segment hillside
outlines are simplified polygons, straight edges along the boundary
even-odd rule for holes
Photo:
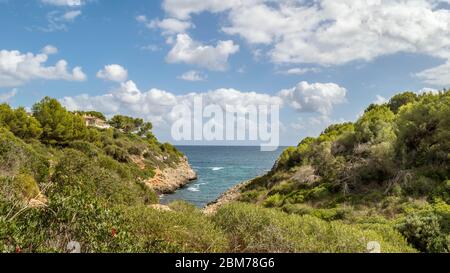
[[[151,132],[151,124],[131,117],[117,116],[108,121],[100,112],[69,113],[55,100],[47,98],[33,106],[33,113],[29,114],[22,108],[12,109],[6,104],[0,106],[0,252],[70,252],[73,241],[78,242],[83,252],[368,252],[367,243],[374,241],[380,242],[382,252],[448,252],[450,243],[450,184],[449,180],[450,142],[450,95],[448,91],[433,95],[400,94],[385,105],[371,105],[357,122],[331,126],[317,138],[308,138],[283,153],[270,173],[238,186],[207,214],[191,205],[181,202],[160,206],[155,190],[163,192],[179,185],[163,188],[159,187],[167,176],[177,177],[186,182],[193,178],[184,156],[171,145],[159,143]],[[94,127],[86,126],[85,116],[93,117]]]
[[[275,208],[292,215],[313,216],[331,223],[345,223],[355,226],[361,225],[369,227],[379,225],[392,228],[400,232],[412,246],[421,251],[428,252],[450,252],[450,91],[444,91],[438,94],[426,94],[418,95],[408,92],[397,95],[384,105],[371,105],[355,123],[336,124],[329,127],[318,138],[307,138],[301,141],[297,147],[292,147],[284,151],[270,173],[242,186],[240,200],[244,202],[254,203],[269,208]]]

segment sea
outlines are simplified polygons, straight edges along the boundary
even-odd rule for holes
[[[198,180],[194,181],[172,194],[160,195],[160,201],[163,205],[176,200],[182,200],[190,203],[200,208],[204,207],[209,203],[216,200],[219,196],[230,188],[240,183],[264,174],[271,170],[276,160],[286,147],[279,147],[276,151],[270,152],[261,152],[259,146],[177,146],[177,148],[187,156],[192,167],[198,173]]]

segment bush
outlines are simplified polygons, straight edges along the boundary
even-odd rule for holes
[[[74,141],[69,144],[69,147],[79,151],[83,153],[87,156],[90,157],[94,157],[98,156],[97,148],[92,144],[88,142],[84,141]]]
[[[110,204],[125,204],[129,205],[142,204],[150,204],[155,203],[158,199],[155,193],[141,182],[133,181],[131,176],[123,178],[113,169],[104,169],[101,163],[95,162],[78,151],[66,149],[65,154],[56,167],[52,179],[53,183],[52,192],[63,193],[70,195],[70,192],[74,189],[79,189],[91,195],[94,195]]]
[[[116,160],[120,162],[126,163],[130,161],[128,154],[126,151],[119,147],[114,145],[109,145],[104,148],[105,153],[110,156]]]
[[[127,220],[127,230],[133,237],[133,241],[135,245],[135,250],[139,252],[152,253],[178,252],[182,253],[191,252],[223,252],[226,248],[226,237],[213,223],[198,210],[186,205],[182,205],[178,203],[171,206],[178,211],[171,211],[165,212],[142,206],[134,207],[127,207],[123,208],[123,213]]]
[[[229,239],[229,252],[267,252],[271,253],[282,252],[366,252],[368,241],[378,241],[382,246],[382,252],[415,252],[412,248],[408,246],[406,242],[400,234],[391,229],[388,236],[376,230],[361,228],[337,222],[329,223],[312,216],[305,216],[291,215],[272,209],[264,209],[253,205],[238,203],[233,203],[220,209],[213,219],[226,233]]]
[[[141,150],[137,147],[133,146],[128,148],[128,153],[132,155],[136,155],[140,156],[141,154]]]
[[[423,252],[446,252],[449,250],[446,237],[442,232],[440,224],[441,218],[432,211],[422,211],[420,212],[415,212],[403,218],[397,226],[397,228],[407,239],[414,247]]]
[[[39,183],[45,182],[48,178],[49,174],[49,162],[44,156],[36,152],[33,147],[25,143],[21,140],[17,138],[7,130],[0,128],[0,175],[3,174],[13,176],[22,173],[27,173],[33,176],[35,180]]]

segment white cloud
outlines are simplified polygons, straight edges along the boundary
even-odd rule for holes
[[[443,65],[422,72],[417,75],[427,83],[439,86],[449,85],[450,49],[450,13],[448,0],[363,0],[359,1],[349,0],[319,0],[315,1],[271,0],[234,0],[230,1],[176,0],[164,0],[163,6],[168,15],[187,21],[192,15],[204,12],[222,12],[226,14],[225,22],[221,28],[227,34],[240,36],[255,48],[261,47],[268,50],[267,54],[274,63],[318,64],[324,66],[345,64],[354,61],[370,61],[379,57],[399,53],[416,53],[441,58],[447,62]]]
[[[51,45],[49,45],[45,46],[42,50],[42,54],[43,53],[47,55],[51,55],[59,53],[58,52],[58,48],[55,47]]]
[[[344,0],[340,1],[328,0],[318,1],[312,4],[301,1],[294,1],[282,0],[275,4],[271,1],[261,1],[256,5],[238,5],[229,12],[229,25],[223,28],[226,33],[239,35],[252,44],[269,44],[273,46],[270,53],[274,62],[283,63],[316,63],[324,65],[342,64],[356,60],[371,60],[380,56],[402,52],[419,52],[435,56],[449,56],[448,46],[450,41],[450,14],[448,10],[437,9],[430,1],[424,0],[409,1],[395,0],[370,0],[362,1]]]
[[[218,12],[224,11],[229,9],[236,5],[240,4],[242,0],[226,0],[228,1],[220,0],[207,0],[209,1],[201,0],[165,0],[163,3],[163,9],[172,16],[179,19],[189,19],[191,14],[197,14],[203,12],[203,11]]]
[[[7,101],[12,98],[16,96],[18,92],[18,90],[14,88],[14,90],[13,88],[10,92],[4,93],[0,93],[0,102],[4,102]]]
[[[67,31],[68,28],[67,25],[74,22],[76,18],[82,14],[82,12],[78,10],[69,11],[64,13],[60,11],[55,10],[48,13],[47,12],[46,18],[48,22],[47,26],[45,27],[39,27],[36,29],[46,32],[63,31]]]
[[[323,115],[329,115],[333,109],[334,105],[340,104],[346,102],[346,96],[347,90],[334,83],[316,83],[310,84],[304,81],[299,83],[296,87],[280,91],[279,96],[288,104],[299,112],[306,112],[319,113]]]
[[[436,86],[441,86],[443,87],[450,86],[450,60],[448,60],[445,64],[426,70],[416,74],[417,77],[421,79],[426,83]]]
[[[81,15],[83,13],[79,10],[75,10],[73,11],[69,11],[65,13],[62,17],[63,20],[68,21],[74,21],[77,17]]]
[[[53,66],[44,66],[48,59],[48,55],[44,53],[34,55],[33,53],[22,53],[16,50],[12,51],[2,50],[0,52],[0,87],[13,87],[22,85],[32,80],[38,79],[53,80],[84,81],[87,77],[83,72],[81,67],[74,67],[70,73],[68,70],[68,63],[64,60],[60,60]]]
[[[41,0],[42,3],[51,5],[62,6],[67,6],[71,7],[80,6],[84,4],[84,1],[82,0]]]
[[[147,91],[141,91],[133,81],[121,83],[119,87],[99,96],[91,96],[86,94],[73,97],[66,97],[60,100],[69,110],[93,110],[100,111],[108,115],[113,115],[118,113],[140,117],[153,122],[159,129],[165,128],[173,122],[176,117],[172,114],[173,106],[184,105],[192,109],[194,98],[202,98],[204,105],[217,105],[224,109],[228,106],[233,106],[239,112],[246,112],[249,106],[268,105],[290,106],[299,111],[312,114],[319,113],[321,117],[309,117],[308,124],[312,125],[318,123],[323,124],[329,120],[328,116],[336,104],[345,102],[346,89],[332,83],[321,83],[309,84],[305,82],[299,83],[297,87],[281,91],[276,95],[254,92],[245,92],[230,88],[222,88],[205,92],[192,93],[181,95],[158,89],[151,89]]]
[[[416,94],[432,93],[434,94],[439,93],[439,90],[432,88],[427,87],[423,88],[415,93],[418,93]]]
[[[204,73],[197,71],[192,70],[187,72],[186,72],[177,78],[179,79],[187,81],[203,81],[207,79],[207,77]]]
[[[381,105],[387,103],[389,100],[384,97],[380,95],[376,95],[376,100],[372,103],[379,105]]]
[[[216,71],[225,71],[228,67],[228,58],[239,51],[239,45],[234,44],[234,42],[230,40],[226,41],[219,41],[216,46],[204,45],[195,41],[187,34],[178,34],[175,43],[173,47],[167,56],[166,59],[168,63],[184,63],[194,65]]]
[[[121,66],[117,64],[110,64],[112,65],[107,65],[101,70],[97,72],[97,77],[106,80],[119,82],[123,82],[127,80],[128,76],[128,71],[124,68]]]
[[[145,92],[139,90],[133,81],[129,81],[125,83],[121,83],[120,87],[105,94],[100,96],[90,96],[86,94],[74,97],[66,97],[61,100],[64,106],[71,110],[95,110],[103,112],[108,115],[120,113],[144,118],[151,121],[157,125],[161,126],[169,124],[174,117],[171,114],[173,107],[181,104],[192,108],[194,98],[201,96],[205,105],[215,104],[225,109],[227,105],[232,105],[239,111],[244,111],[248,106],[255,105],[282,104],[282,100],[278,97],[254,92],[244,92],[233,89],[219,89],[202,93],[192,93],[185,95],[177,95],[163,90],[155,89],[151,89]]]
[[[281,71],[279,73],[287,75],[303,75],[309,73],[317,73],[321,70],[317,68],[292,68],[287,70]]]
[[[180,33],[184,33],[189,29],[194,27],[194,26],[191,22],[187,21],[182,21],[177,19],[171,18],[167,18],[162,20],[156,19],[152,20],[148,20],[145,15],[141,15],[136,17],[137,21],[144,24],[147,28],[152,29],[161,29],[163,35],[171,35]]]

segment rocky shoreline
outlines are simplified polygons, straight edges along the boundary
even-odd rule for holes
[[[166,194],[171,193],[197,179],[197,174],[191,167],[186,157],[182,157],[175,167],[167,167],[163,169],[156,169],[155,176],[144,183],[148,186],[154,190],[159,194]]]
[[[212,214],[216,213],[219,208],[225,205],[234,201],[238,200],[241,195],[241,189],[247,185],[253,180],[250,180],[243,182],[236,185],[220,195],[215,201],[209,203],[206,207],[202,209],[202,212],[209,215]]]

